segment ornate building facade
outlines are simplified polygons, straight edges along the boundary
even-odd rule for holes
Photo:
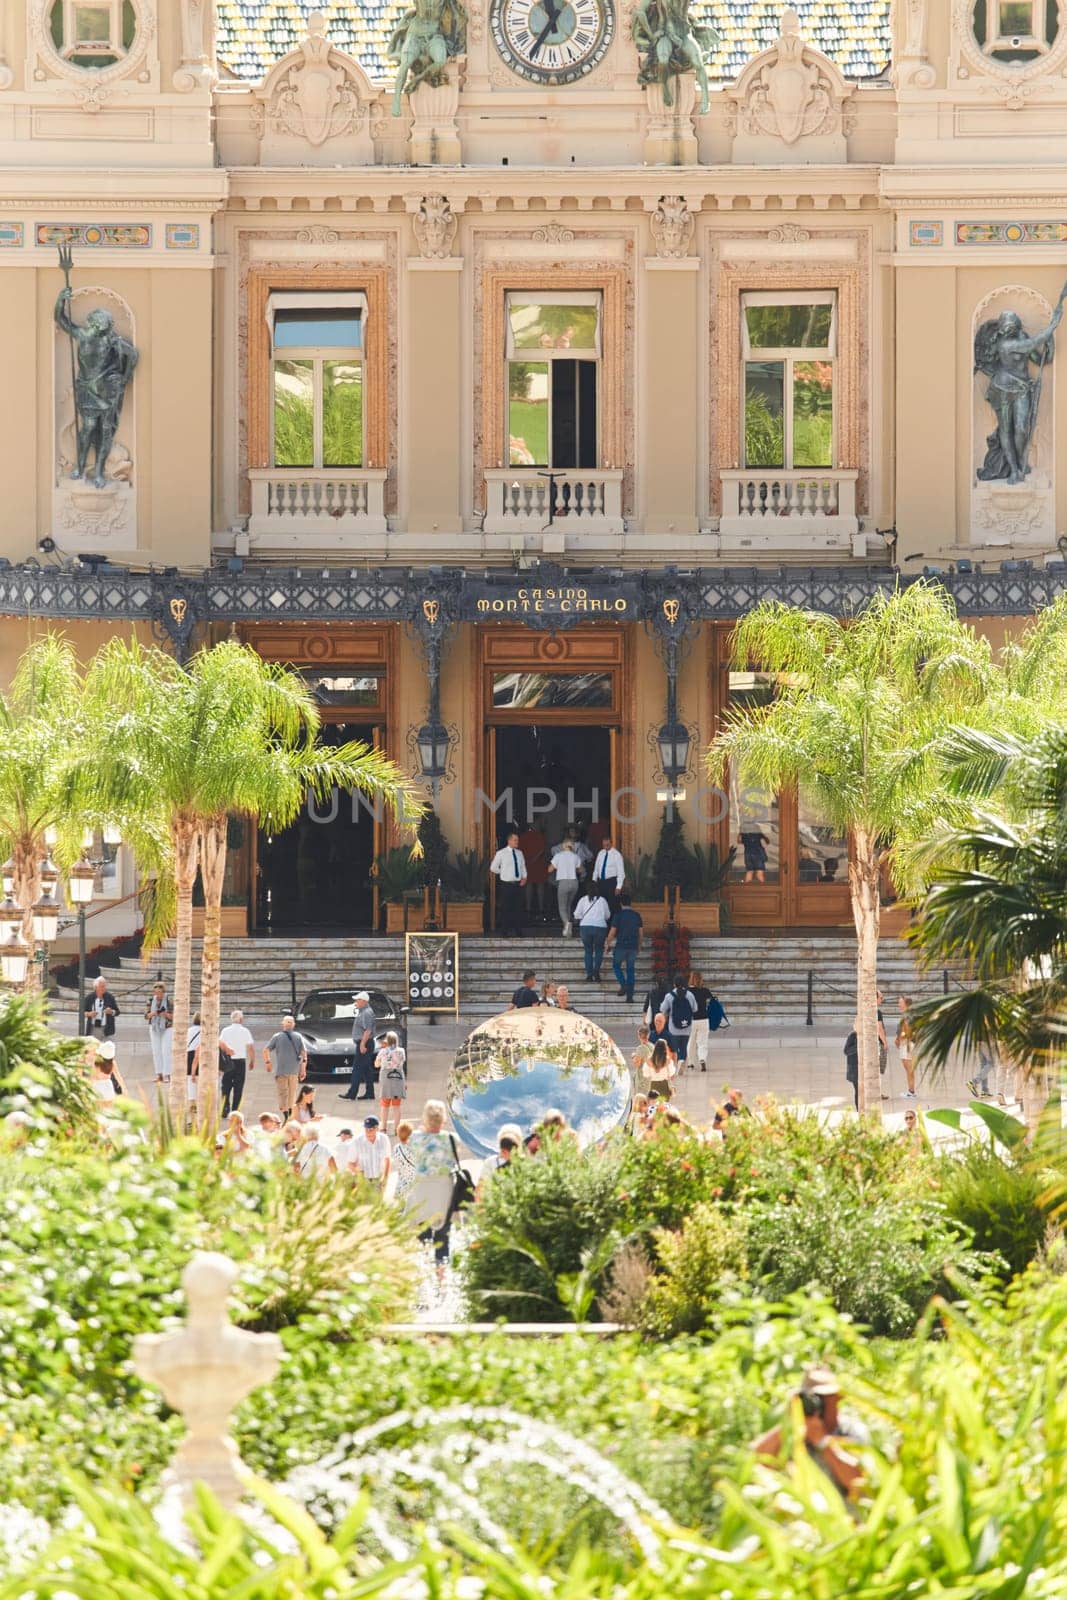
[[[8,361],[0,402],[0,646],[5,674],[32,629],[60,622],[87,652],[117,627],[158,634],[179,651],[231,630],[312,676],[329,726],[371,735],[413,771],[436,772],[442,820],[454,848],[489,849],[511,791],[515,815],[558,828],[567,791],[578,821],[613,821],[631,857],[654,841],[664,789],[689,785],[689,835],[727,850],[745,819],[743,796],[701,797],[698,753],[727,707],[774,691],[729,661],[730,623],[764,594],[843,611],[902,576],[939,570],[963,612],[996,637],[1067,583],[1065,435],[1054,334],[1067,263],[1067,0],[815,0],[784,10],[757,0],[394,0],[318,11],[281,0],[8,0],[0,14],[0,332]],[[305,926],[372,917],[367,867],[386,841],[380,821],[354,819],[248,844],[234,892],[253,924]],[[738,925],[832,925],[846,920],[846,841],[829,840],[801,794],[769,799],[767,882],[732,881],[726,894]]]

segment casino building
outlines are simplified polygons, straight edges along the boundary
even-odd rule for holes
[[[727,709],[772,694],[773,685],[729,662],[732,623],[764,595],[843,612],[898,578],[938,570],[964,613],[998,640],[1067,582],[1066,368],[1047,338],[1024,363],[1030,413],[1021,481],[994,465],[1000,317],[1024,339],[1049,328],[1067,271],[1067,0],[802,0],[794,9],[752,0],[655,0],[370,0],[314,9],[287,0],[5,0],[0,18],[0,670],[5,676],[33,630],[59,624],[87,653],[118,628],[184,651],[231,633],[307,674],[321,700],[326,739],[365,733],[434,787],[450,846],[488,854],[507,808],[555,833],[566,818],[614,825],[629,860],[654,846],[666,790],[684,788],[689,842],[736,844],[746,798],[702,795],[698,756]],[[368,869],[390,841],[384,821],[342,807],[332,821],[244,841],[227,895],[237,924],[274,930],[369,926],[381,911]],[[734,873],[724,895],[736,927],[832,927],[847,921],[847,840],[832,839],[802,792],[766,797],[767,881]],[[102,484],[70,477],[77,455],[71,341],[52,314],[64,282],[56,246],[70,246],[73,322],[101,309],[137,352]],[[692,51],[656,75],[656,41]],[[116,865],[115,898],[133,887]]]

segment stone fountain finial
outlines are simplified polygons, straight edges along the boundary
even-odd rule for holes
[[[134,1342],[134,1367],[140,1377],[160,1388],[169,1405],[182,1416],[188,1428],[166,1477],[186,1503],[191,1503],[194,1484],[203,1482],[227,1508],[237,1504],[244,1488],[242,1463],[228,1429],[233,1409],[257,1387],[272,1380],[279,1368],[282,1345],[277,1335],[249,1333],[231,1325],[227,1303],[239,1270],[230,1258],[215,1252],[199,1252],[192,1257],[181,1278],[189,1309],[186,1324],[169,1332],[138,1335]]]

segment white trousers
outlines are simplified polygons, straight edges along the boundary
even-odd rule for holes
[[[171,1045],[172,1033],[170,1029],[160,1030],[150,1026],[149,1033],[155,1076],[169,1079],[171,1073]]]
[[[706,1018],[696,1018],[693,1023],[690,1037],[689,1054],[690,1059],[696,1058],[701,1066],[705,1066],[707,1062],[709,1042],[709,1026]]]

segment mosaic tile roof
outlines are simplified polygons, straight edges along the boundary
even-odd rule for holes
[[[218,53],[221,62],[239,78],[258,83],[276,61],[294,49],[305,32],[307,12],[319,8],[326,10],[330,40],[359,60],[372,80],[389,81],[394,71],[385,54],[392,28],[409,0],[337,0],[329,5],[290,0],[217,0]],[[876,77],[889,67],[891,51],[891,0],[795,0],[804,36],[832,59],[849,79]],[[752,56],[772,44],[778,33],[784,0],[693,0],[691,15],[695,21],[714,23],[723,39],[709,67],[712,79],[731,82]]]

